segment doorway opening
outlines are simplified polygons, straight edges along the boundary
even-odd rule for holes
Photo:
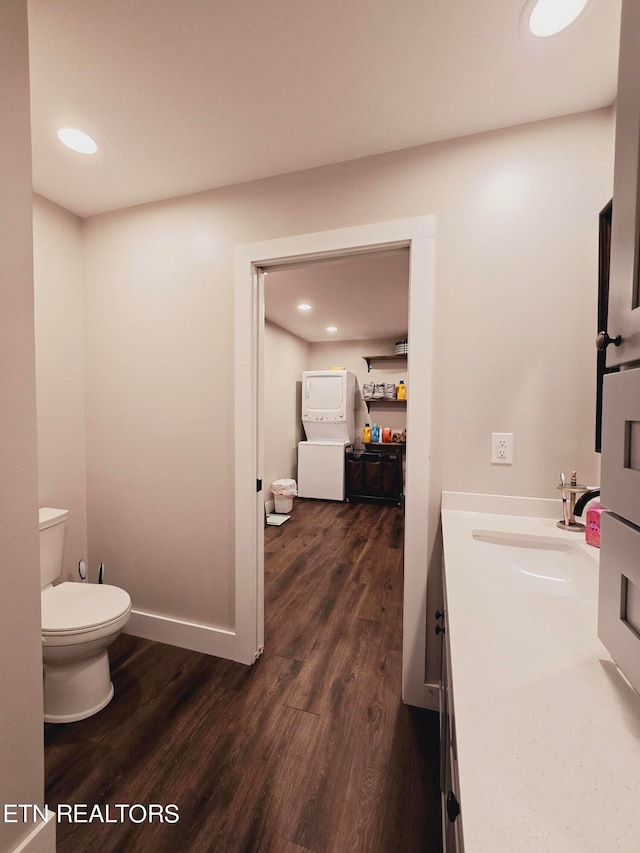
[[[295,264],[330,260],[374,252],[404,249],[409,251],[408,385],[411,390],[407,404],[407,474],[405,492],[404,596],[403,607],[403,698],[406,703],[423,707],[436,707],[436,687],[426,683],[426,604],[427,570],[430,539],[429,510],[429,470],[431,375],[433,327],[434,232],[433,216],[398,220],[247,245],[236,248],[235,386],[236,458],[236,594],[235,659],[251,664],[263,651],[264,637],[264,273]],[[421,441],[410,441],[412,435]]]
[[[395,398],[400,381],[406,386],[406,354],[396,355],[408,333],[409,248],[400,248],[289,265],[264,271],[264,451],[263,484],[268,527],[265,531],[265,647],[268,653],[303,661],[307,685],[293,694],[296,706],[311,710],[322,704],[322,681],[348,669],[366,664],[360,648],[365,634],[372,655],[377,642],[393,688],[399,697],[402,625],[403,469],[406,429],[406,400]],[[270,490],[275,481],[287,490],[297,481],[297,498],[281,497]],[[374,436],[388,441],[374,444],[369,434],[365,446],[364,428],[372,423]],[[309,415],[314,401],[336,411]]]

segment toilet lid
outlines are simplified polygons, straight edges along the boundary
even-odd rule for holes
[[[85,584],[73,582],[64,582],[59,585],[42,591],[41,595],[42,617],[42,632],[67,632],[88,629],[116,620],[130,609],[131,602],[128,593],[117,587],[104,584]]]

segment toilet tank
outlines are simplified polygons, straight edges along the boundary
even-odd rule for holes
[[[41,589],[50,584],[61,575],[65,525],[68,515],[68,510],[46,507],[39,509],[40,564],[41,584]]]

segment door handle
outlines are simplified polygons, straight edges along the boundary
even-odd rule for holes
[[[597,336],[596,341],[596,349],[599,351],[604,351],[611,344],[617,347],[621,345],[622,341],[621,335],[611,338],[606,331],[600,331]]]
[[[452,791],[449,791],[447,795],[446,804],[446,810],[448,819],[452,824],[456,820],[460,813],[460,806],[456,797]]]

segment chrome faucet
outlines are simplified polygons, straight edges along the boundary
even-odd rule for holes
[[[577,500],[574,509],[574,515],[581,516],[586,504],[594,498],[600,496],[600,488],[594,488],[587,491]]]

